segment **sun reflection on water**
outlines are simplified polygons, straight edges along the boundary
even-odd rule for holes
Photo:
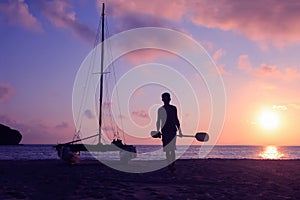
[[[267,146],[262,153],[261,153],[258,155],[264,159],[279,159],[285,155],[281,153],[280,153],[277,148],[276,146]]]

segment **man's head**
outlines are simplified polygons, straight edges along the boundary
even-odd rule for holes
[[[162,100],[165,104],[169,104],[170,100],[171,102],[170,94],[166,92],[161,95],[162,96]]]

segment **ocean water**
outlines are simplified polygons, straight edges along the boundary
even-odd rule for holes
[[[278,146],[280,147],[272,146],[216,146],[212,147],[206,146],[177,146],[176,154],[178,159],[197,159],[202,158],[209,159],[207,158],[226,159],[300,159],[300,146]],[[16,146],[0,146],[0,160],[36,160],[59,159],[56,151],[53,145],[18,145]],[[137,145],[137,158],[134,160],[161,160],[165,159],[165,155],[160,145]],[[81,152],[80,159],[92,159],[119,160],[119,152],[92,153],[86,152]]]

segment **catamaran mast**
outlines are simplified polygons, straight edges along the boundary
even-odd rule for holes
[[[56,145],[55,147],[57,150],[59,157],[66,161],[70,163],[74,163],[78,159],[77,152],[84,151],[106,152],[109,151],[120,151],[120,158],[121,162],[127,162],[131,159],[136,157],[136,146],[123,144],[121,140],[115,140],[110,144],[102,144],[101,140],[102,132],[101,128],[102,124],[102,116],[103,89],[104,57],[104,20],[105,12],[104,14],[105,6],[103,2],[102,13],[101,17],[102,21],[101,27],[102,27],[101,50],[101,63],[100,80],[100,84],[99,89],[100,87],[99,108],[99,126],[98,133],[94,135],[83,138],[66,143]],[[92,138],[98,136],[98,145],[90,144],[75,144],[75,143]],[[99,28],[97,34],[97,40],[99,35]]]
[[[104,17],[105,13],[104,12],[105,8],[105,4],[103,2],[102,7],[102,29],[101,46],[101,63],[100,80],[100,91],[99,114],[99,132],[98,143],[101,144],[101,136],[102,132],[101,128],[102,124],[102,110],[103,92],[103,74],[104,56]]]

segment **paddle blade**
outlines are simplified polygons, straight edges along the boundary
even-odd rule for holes
[[[209,135],[207,133],[203,132],[198,132],[197,134],[196,132],[195,138],[199,141],[203,142],[207,142],[209,139]]]
[[[151,131],[151,133],[150,133],[153,138],[161,138],[161,132],[157,131]]]

